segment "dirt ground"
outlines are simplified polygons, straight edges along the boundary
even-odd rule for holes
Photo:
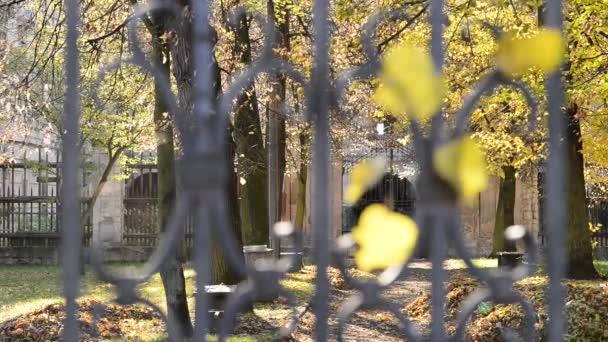
[[[392,317],[389,313],[377,310],[357,311],[346,325],[343,337],[344,341],[403,341],[404,336],[397,320]],[[427,261],[417,261],[410,264],[410,272],[405,280],[396,282],[384,292],[383,296],[397,305],[404,313],[406,305],[423,295],[431,292],[431,263]],[[329,317],[329,332],[331,341],[336,341],[338,325],[337,313],[339,309],[355,291],[332,287]],[[294,341],[314,341],[314,327],[315,317],[308,306],[303,306],[298,309],[302,311],[306,310],[301,316],[301,320],[297,328],[292,336]],[[270,311],[267,316],[256,311],[257,318],[264,319],[270,325],[274,325],[285,320],[277,320]],[[447,273],[462,272],[460,263],[447,261],[445,266]],[[426,327],[424,323],[418,326],[419,334],[425,335]],[[236,333],[239,333],[238,327]]]

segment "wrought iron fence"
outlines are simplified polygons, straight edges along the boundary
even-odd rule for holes
[[[608,247],[608,198],[603,198],[593,197],[588,199],[588,206],[589,220],[591,225],[590,229],[592,230],[592,238],[598,247]]]
[[[152,2],[138,9],[129,24],[133,63],[150,73],[164,84],[163,92],[174,116],[183,147],[179,168],[182,187],[164,238],[139,274],[117,275],[106,269],[98,250],[93,248],[92,261],[97,277],[117,287],[117,301],[124,304],[139,303],[159,309],[138,295],[135,287],[157,272],[183,237],[186,212],[194,212],[194,263],[198,293],[195,305],[196,313],[208,312],[209,302],[203,288],[210,278],[211,235],[220,244],[232,266],[246,279],[228,301],[219,336],[224,341],[233,326],[233,318],[249,303],[283,297],[294,306],[294,296],[280,286],[279,280],[299,262],[268,261],[253,267],[246,267],[237,254],[238,245],[227,226],[226,192],[220,185],[226,178],[225,128],[234,98],[260,73],[283,72],[306,89],[308,99],[305,117],[314,124],[312,192],[313,259],[317,269],[312,310],[315,316],[314,340],[328,341],[330,291],[327,269],[332,260],[339,265],[342,273],[356,293],[343,304],[338,314],[338,334],[340,339],[346,323],[356,310],[372,308],[382,309],[391,313],[401,322],[403,336],[412,342],[421,338],[411,322],[398,310],[398,304],[383,296],[384,290],[396,281],[408,277],[408,261],[397,269],[391,268],[375,280],[358,280],[350,276],[346,264],[347,247],[339,244],[335,249],[330,239],[331,207],[329,114],[334,111],[339,115],[340,96],[353,80],[373,78],[380,66],[380,59],[374,43],[376,27],[383,21],[411,20],[403,10],[397,10],[379,14],[371,19],[362,33],[363,50],[368,63],[333,77],[330,71],[329,46],[331,35],[329,20],[330,4],[329,0],[315,0],[312,8],[314,48],[313,68],[309,79],[288,62],[273,54],[274,24],[266,23],[266,41],[261,56],[232,85],[216,107],[210,72],[193,73],[193,110],[187,116],[171,92],[169,83],[148,61],[138,43],[135,26],[139,17],[150,11],[163,11],[175,17],[178,23],[191,26],[193,36],[192,56],[193,70],[206,71],[212,63],[213,35],[209,24],[210,0],[191,2],[192,20],[185,21],[182,10],[176,2]],[[536,104],[525,85],[502,78],[497,70],[481,80],[457,114],[456,128],[450,133],[440,112],[433,117],[430,136],[423,135],[417,123],[412,121],[410,126],[420,168],[415,219],[422,231],[429,232],[432,265],[431,341],[463,340],[465,326],[479,303],[489,300],[498,303],[519,303],[524,309],[526,326],[523,339],[534,340],[536,315],[532,306],[513,289],[513,283],[533,271],[537,250],[533,239],[523,230],[510,230],[509,239],[521,239],[525,244],[529,263],[508,271],[488,272],[473,265],[460,232],[460,210],[454,194],[438,177],[431,166],[431,154],[441,143],[461,136],[465,133],[469,117],[482,95],[501,85],[513,87],[527,94],[532,111],[536,111]],[[79,61],[78,50],[79,0],[66,0],[66,97],[63,121],[62,209],[63,221],[63,281],[66,310],[64,340],[78,341],[77,305],[82,231],[80,227],[78,174],[79,166]],[[564,276],[565,255],[564,248],[564,145],[559,143],[565,128],[562,112],[563,93],[559,71],[547,78],[547,88],[550,133],[547,206],[548,268],[549,273],[547,339],[552,342],[562,340],[564,335],[564,295],[560,282]],[[447,336],[444,325],[445,288],[446,272],[443,268],[449,242],[467,265],[471,274],[487,285],[469,296],[461,310],[455,335]],[[444,58],[443,36],[444,6],[443,0],[430,0],[429,17],[432,25],[431,50],[436,71],[441,74]],[[545,8],[545,24],[560,31],[562,26],[560,1],[548,1]],[[197,314],[195,321],[194,341],[205,341],[210,324],[207,314]],[[171,339],[182,340],[174,322],[167,321]],[[289,333],[298,322],[294,307],[293,320],[278,332]],[[279,239],[288,237],[274,235],[273,244]]]
[[[157,247],[160,237],[158,207],[158,174],[157,165],[153,163],[136,163],[127,165],[127,169],[131,174],[125,181],[125,193],[123,201],[124,219],[124,224],[122,234],[122,245],[130,247],[148,247],[152,248]],[[188,213],[184,225],[184,251],[186,259],[188,260],[192,257],[193,237],[193,222],[192,215]]]
[[[595,247],[608,247],[608,198],[602,197],[594,196],[591,191],[587,191],[587,212],[588,216],[590,233],[594,248]],[[547,241],[548,228],[545,220],[546,214],[545,204],[546,200],[545,196],[544,175],[543,173],[539,173],[538,182],[538,187],[539,193],[538,197],[539,219],[540,217],[539,223],[538,240],[540,245],[545,245]]]
[[[61,235],[60,212],[60,199],[57,192],[60,182],[60,161],[54,153],[44,152],[42,148],[35,148],[25,152],[22,159],[18,161],[8,162],[0,165],[0,247],[14,248],[27,247],[48,247],[53,248],[58,247]],[[84,226],[84,245],[89,245],[92,234],[92,223],[89,218]],[[89,204],[88,198],[82,197],[81,202],[81,212],[85,211]]]

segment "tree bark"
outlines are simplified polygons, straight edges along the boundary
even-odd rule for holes
[[[580,123],[576,116],[579,107],[575,104],[571,103],[565,111],[568,119],[567,136],[567,154],[565,167],[567,167],[567,207],[569,212],[567,224],[567,242],[568,254],[567,277],[574,279],[588,279],[597,278],[598,274],[593,264],[593,251],[591,243],[591,235],[588,226],[589,221],[587,207],[584,173],[584,158],[582,152],[583,147],[581,137],[581,132]]]
[[[193,106],[192,91],[192,80],[194,73],[192,62],[192,47],[191,14],[189,10],[185,9],[183,13],[184,19],[178,25],[178,29],[176,40],[172,45],[171,53],[173,62],[173,73],[176,80],[178,92],[178,103],[183,114],[189,119],[192,115]],[[233,284],[240,280],[228,263],[218,242],[214,241],[212,249],[212,258],[211,262],[212,270],[211,280],[215,283]],[[230,197],[227,204],[229,209],[230,222],[234,235],[239,236],[241,235],[239,220],[235,220],[236,215],[235,212],[239,206],[235,206],[236,194],[233,181],[235,176],[233,175],[226,185],[227,193]],[[215,99],[215,108],[217,109],[217,101],[221,92],[221,80],[219,68],[214,58],[214,62],[211,72],[213,72]],[[226,162],[234,164],[231,153]],[[206,284],[198,284],[199,288]],[[229,170],[233,170],[232,166]]]
[[[584,158],[582,153],[583,147],[580,123],[577,117],[578,107],[577,103],[566,103],[565,115],[568,123],[566,135],[567,152],[566,159],[566,177],[567,197],[566,202],[567,218],[566,229],[567,237],[566,241],[568,254],[568,260],[566,276],[572,279],[591,279],[599,277],[593,263],[593,249],[591,243],[591,235],[588,227],[589,221],[587,209],[587,203],[584,174]],[[564,87],[566,91],[572,82],[571,69],[572,63],[569,59],[564,66]],[[538,25],[541,26],[545,23],[543,13],[546,6],[540,6],[538,10]]]
[[[238,176],[235,170],[234,157],[236,149],[236,145],[232,136],[232,127],[229,127],[229,134],[227,134],[228,154],[227,162],[230,175],[227,185],[228,207],[228,223],[233,229],[234,236],[237,238],[239,248],[243,247],[241,221],[239,209],[238,190],[237,181],[238,183]],[[213,280],[215,284],[236,284],[242,280],[227,262],[227,260],[222,253],[219,241],[214,241],[212,270]]]
[[[233,129],[231,125],[225,128],[229,131],[226,135],[227,169],[230,175],[226,184],[226,192],[228,201],[227,205],[228,211],[228,223],[233,231],[233,235],[237,238],[241,254],[242,252],[242,228],[238,197],[238,176],[235,169],[235,159],[236,145],[233,138]],[[212,281],[216,284],[236,284],[242,280],[229,264],[222,251],[220,242],[214,238],[213,248],[212,269]],[[222,93],[221,76],[220,69],[215,58],[213,67],[214,77],[214,89],[216,98],[218,101]]]
[[[503,169],[504,177],[500,182],[498,203],[496,211],[495,229],[494,230],[493,245],[492,256],[496,256],[501,252],[511,252],[516,251],[516,246],[514,242],[505,240],[505,229],[514,224],[514,214],[516,187],[516,183],[515,170],[513,166],[505,166]]]
[[[270,98],[268,109],[268,120],[274,120],[274,135],[275,141],[273,142],[276,146],[276,168],[275,179],[278,203],[276,208],[277,214],[277,219],[279,219],[284,205],[282,195],[284,177],[286,169],[286,123],[284,107],[286,98],[287,76],[283,73],[278,72],[269,74]],[[281,55],[285,54],[290,50],[289,27],[290,14],[289,9],[282,5],[275,5],[274,0],[269,0],[267,6],[268,19],[274,23],[276,29],[275,46],[275,50]],[[283,16],[277,16],[277,12],[283,14]]]
[[[234,131],[238,157],[238,167],[240,176],[245,180],[240,192],[240,209],[244,243],[250,245],[267,245],[269,240],[269,229],[267,216],[268,210],[268,200],[266,155],[261,127],[260,117],[254,84],[252,82],[244,91],[237,100],[234,122]],[[242,64],[247,65],[251,64],[251,49],[249,31],[249,20],[244,16],[239,19],[235,34],[235,50]]]
[[[166,232],[168,220],[176,200],[176,184],[174,135],[172,122],[166,101],[161,90],[162,85],[160,80],[155,80],[154,94],[155,98],[154,117],[156,141],[158,180],[158,221],[160,225],[159,230],[162,234]],[[193,329],[188,307],[185,280],[181,257],[183,250],[182,246],[178,246],[175,253],[170,255],[161,268],[160,273],[165,293],[165,297],[170,321],[176,322],[182,334],[186,337],[192,337]],[[152,58],[154,64],[168,81],[170,75],[170,65],[171,61],[170,48],[160,39],[168,27],[167,23],[169,19],[161,14],[151,18],[153,26],[149,28],[152,38],[153,51]]]

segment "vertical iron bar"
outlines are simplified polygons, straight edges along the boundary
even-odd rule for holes
[[[436,215],[431,222],[432,233],[431,238],[432,283],[432,289],[431,301],[432,307],[431,340],[435,342],[445,341],[444,322],[444,308],[445,294],[444,283],[446,276],[443,266],[443,262],[445,258],[447,249],[447,243],[444,233],[445,218],[441,215]],[[443,0],[432,0],[430,6],[430,22],[432,26],[431,41],[431,52],[434,66],[436,74],[442,74],[444,53],[443,42],[443,24],[444,20],[443,7]],[[438,112],[433,120],[432,146],[436,146],[439,142],[443,122],[442,117],[442,111]]]
[[[3,201],[2,204],[2,214],[3,214],[1,218],[2,228],[2,233],[7,233],[9,232],[8,225],[8,207],[5,201]],[[8,197],[6,190],[6,167],[4,164],[1,170],[2,172],[2,188],[0,196],[4,197]],[[8,240],[6,239],[2,239],[2,246],[7,246],[8,244]]]
[[[78,341],[77,305],[76,300],[79,289],[79,284],[81,233],[80,224],[80,205],[78,179],[79,159],[78,137],[79,133],[79,93],[78,89],[79,75],[79,62],[77,42],[78,37],[79,5],[78,0],[65,0],[66,14],[66,54],[65,58],[66,78],[66,92],[62,125],[63,130],[62,149],[63,153],[61,199],[62,247],[63,287],[65,299],[66,313],[64,332],[64,341]]]
[[[30,203],[29,201],[30,209],[29,213],[30,219],[30,229],[33,231],[40,231],[40,227],[37,228],[39,229],[34,229],[34,225],[33,221],[34,211],[33,212],[34,203],[32,199],[33,199],[33,188],[30,188]],[[38,204],[40,203],[39,201]]]
[[[331,220],[330,213],[331,208],[330,193],[330,151],[329,128],[329,37],[330,33],[328,25],[329,11],[329,0],[316,0],[313,7],[314,47],[314,67],[311,82],[311,94],[310,103],[312,107],[312,117],[314,121],[313,170],[313,187],[312,191],[314,259],[317,269],[315,284],[315,296],[313,300],[314,313],[316,317],[315,324],[315,341],[326,341],[328,334],[329,288],[327,276],[327,269],[330,257],[329,248]]]
[[[22,186],[23,190],[23,195],[26,196],[27,196],[27,165],[28,163],[26,157],[27,159],[27,155],[25,151],[24,153],[23,162],[23,182]]]
[[[548,271],[550,279],[548,291],[549,322],[548,341],[563,341],[565,323],[563,311],[564,307],[564,294],[561,282],[565,274],[566,258],[564,233],[567,216],[567,209],[565,204],[566,188],[565,182],[566,178],[566,160],[565,150],[567,142],[566,129],[566,118],[563,111],[562,106],[564,100],[560,69],[549,75],[546,81],[546,91],[548,99],[549,125],[549,155],[547,175],[547,191],[545,217],[548,245]],[[561,0],[546,1],[545,23],[548,27],[562,31],[562,4]]]
[[[139,175],[138,180],[139,178],[139,185],[138,192],[136,195],[136,197],[140,198],[144,197],[145,191],[144,192],[145,183],[144,176],[145,178],[144,167],[140,164],[137,168]],[[140,153],[140,163],[142,162],[143,158],[143,153]]]
[[[192,44],[193,82],[192,100],[194,113],[193,118],[197,123],[193,127],[198,127],[198,123],[209,125],[213,115],[214,88],[212,67],[213,63],[213,38],[210,23],[210,4],[208,0],[193,0],[192,5],[192,28],[193,40]],[[195,306],[196,315],[195,320],[194,341],[206,341],[209,322],[207,315],[209,305],[207,296],[205,292],[205,285],[209,284],[210,274],[210,266],[209,262],[210,246],[209,215],[213,214],[208,210],[210,202],[202,201],[204,197],[211,198],[211,194],[203,189],[198,189],[195,200],[190,212],[195,212],[194,227],[194,245],[198,248],[194,248],[194,261],[197,274],[196,282],[197,286],[197,294]],[[210,149],[213,138],[210,133],[212,127],[206,127],[206,132],[195,132],[195,146],[189,146],[190,156],[186,156],[187,152],[185,145],[184,152],[186,158],[197,157],[197,153],[204,152],[204,148]],[[187,167],[187,165],[180,165],[180,167]]]
[[[46,231],[47,230],[41,219],[41,214],[43,205],[42,198],[42,184],[43,178],[42,173],[42,152],[40,146],[38,149],[38,160],[39,168],[37,173],[38,177],[37,186],[37,195],[40,199],[37,204],[37,221],[38,229]]]
[[[55,197],[55,190],[51,188],[51,195],[48,201],[50,205],[50,228],[53,232],[57,232],[58,231],[56,225],[56,209],[55,202],[56,204]]]
[[[17,209],[16,212],[17,210],[16,216],[17,214],[17,224],[16,228],[19,230],[23,229],[21,217],[22,215],[22,203],[19,202],[14,199],[12,200],[15,201]],[[21,187],[19,187],[17,191],[17,197],[21,197]]]
[[[11,167],[11,183],[10,194],[11,198],[10,207],[10,228],[12,233],[16,232],[15,227],[15,206],[16,206],[14,201],[15,193],[15,168],[13,164]]]
[[[268,110],[268,148],[267,159],[268,170],[267,174],[268,184],[268,213],[269,235],[269,245],[273,250],[273,254],[277,259],[280,255],[280,249],[279,240],[274,237],[273,230],[273,226],[278,220],[278,190],[278,158],[278,124],[276,116],[278,114],[271,110]]]

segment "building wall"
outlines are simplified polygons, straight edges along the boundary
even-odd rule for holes
[[[332,187],[329,192],[331,197],[330,202],[331,207],[330,210],[331,217],[330,218],[330,237],[335,238],[339,237],[342,231],[342,160],[333,160],[331,165],[330,176],[330,186]],[[315,198],[312,193],[312,186],[314,183],[312,165],[309,165],[307,186],[306,211],[304,226],[305,242],[308,246],[312,246],[313,229],[312,214],[313,199]]]
[[[487,257],[492,251],[496,209],[497,207],[500,182],[500,177],[493,176],[490,179],[488,187],[481,193],[476,201],[471,205],[463,208],[463,233],[468,250],[476,257]],[[535,239],[538,235],[539,227],[539,215],[537,177],[535,172],[531,172],[532,176],[525,179],[517,179],[516,184],[516,195],[514,224],[525,226]]]
[[[516,184],[515,220],[515,224],[526,226],[530,231],[534,238],[538,237],[540,226],[540,214],[538,198],[538,173],[533,171],[527,179],[517,179]]]
[[[463,229],[462,233],[469,252],[476,257],[488,256],[492,252],[493,236],[496,210],[498,201],[498,195],[500,180],[498,177],[490,177],[488,186],[484,191],[480,193],[476,201],[470,205],[463,207]]]

